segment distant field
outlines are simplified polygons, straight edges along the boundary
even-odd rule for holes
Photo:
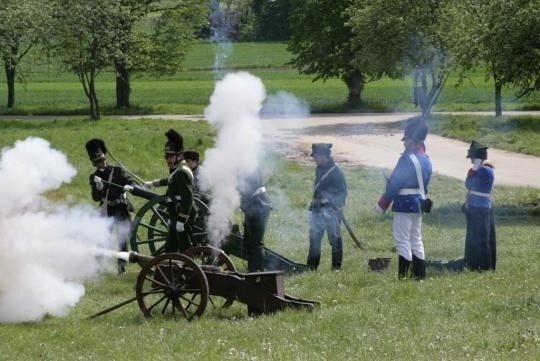
[[[185,63],[184,69],[176,74],[164,76],[158,78],[143,74],[137,74],[132,77],[132,109],[119,111],[115,109],[115,86],[113,73],[109,70],[99,75],[97,86],[98,95],[104,114],[126,113],[137,114],[143,113],[150,114],[169,113],[198,114],[202,113],[213,90],[216,79],[220,79],[226,72],[244,70],[262,78],[269,94],[280,90],[289,92],[309,103],[313,113],[353,111],[412,111],[417,110],[412,103],[412,84],[410,78],[397,81],[384,79],[366,84],[363,94],[363,104],[361,108],[345,110],[343,106],[347,93],[344,83],[340,79],[312,82],[312,76],[301,75],[287,63],[291,58],[284,43],[245,43],[215,44],[197,43],[188,54]],[[22,66],[19,73],[25,76],[25,84],[16,84],[16,106],[10,113],[17,114],[86,114],[87,104],[82,88],[74,75],[61,69],[57,65],[45,63],[33,53]],[[462,86],[456,87],[457,78],[450,78],[434,110],[493,110],[493,86],[485,80],[482,73],[464,81]],[[512,91],[506,90],[503,97],[505,109],[540,109],[540,94],[517,101],[513,101]],[[6,96],[5,77],[0,78],[0,113],[6,113]]]

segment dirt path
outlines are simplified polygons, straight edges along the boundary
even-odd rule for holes
[[[401,140],[403,127],[395,123],[417,115],[416,113],[402,113],[380,114],[328,115],[313,115],[306,119],[283,118],[277,119],[263,119],[265,138],[273,148],[285,153],[286,158],[305,163],[311,162],[310,151],[311,144],[315,142],[333,143],[333,157],[343,163],[393,169],[403,147]],[[487,151],[490,159],[496,166],[496,184],[503,185],[540,188],[540,158],[491,148]],[[432,160],[434,172],[463,180],[470,165],[465,156],[470,144],[429,134],[426,141],[427,152]],[[125,119],[138,119],[142,118],[198,121],[204,118],[200,115],[153,115],[149,116],[124,116]],[[4,116],[0,119],[14,119],[47,118],[31,116]],[[540,112],[520,112],[506,111],[504,115],[521,114],[529,114],[540,115]],[[492,112],[475,112],[474,114],[492,114]],[[51,115],[51,120],[59,117]]]
[[[353,165],[362,165],[392,169],[403,149],[401,139],[404,129],[395,123],[416,115],[409,113],[383,115],[379,114],[311,116],[307,119],[265,119],[267,135],[285,151],[287,158],[303,162],[311,161],[309,156],[311,143],[318,142],[332,143],[334,157],[341,162]],[[488,151],[489,158],[496,166],[496,184],[503,185],[540,188],[540,158],[491,148]],[[429,134],[426,141],[427,152],[432,160],[434,172],[462,180],[471,165],[465,157],[470,144]]]

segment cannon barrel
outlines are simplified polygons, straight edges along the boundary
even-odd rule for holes
[[[131,252],[117,252],[117,258],[131,263],[137,263],[142,266],[143,265],[151,260],[155,257],[151,256],[143,255],[133,251],[129,251]]]

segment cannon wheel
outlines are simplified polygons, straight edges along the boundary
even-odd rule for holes
[[[202,315],[208,303],[209,291],[208,283],[205,274],[195,261],[183,254],[167,253],[156,257],[144,264],[138,276],[136,286],[136,297],[140,309],[146,317],[150,317],[159,312],[165,317],[174,317],[181,316],[188,320]]]
[[[221,267],[223,271],[236,272],[236,269],[231,259],[222,250],[209,246],[199,246],[197,247],[193,247],[183,252],[182,254],[186,255],[195,261],[198,265],[205,265]],[[216,308],[226,308],[231,306],[235,300],[234,296],[226,297],[214,296],[210,295],[209,300],[211,305],[212,305]]]
[[[155,256],[164,253],[164,247],[167,237],[169,216],[166,209],[165,202],[166,196],[162,195],[150,200],[142,206],[136,214],[133,220],[130,241],[131,250],[142,254]],[[195,194],[194,201],[197,211],[194,223],[192,227],[194,237],[193,241],[194,245],[203,245],[207,243],[206,220],[208,213],[208,206]]]

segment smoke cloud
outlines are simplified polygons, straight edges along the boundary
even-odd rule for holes
[[[221,249],[221,243],[230,232],[230,219],[235,210],[239,207],[240,199],[238,190],[241,180],[246,176],[256,170],[262,151],[262,137],[259,113],[266,95],[265,87],[260,79],[246,72],[230,73],[216,84],[214,92],[211,97],[209,106],[205,109],[205,118],[219,130],[214,148],[206,150],[205,161],[201,169],[200,181],[202,190],[212,194],[212,199],[207,227],[210,242]]]
[[[105,255],[115,253],[106,249],[111,242],[110,220],[98,216],[97,211],[87,206],[70,207],[50,203],[43,197],[44,192],[59,188],[62,184],[70,182],[76,173],[64,154],[50,147],[48,142],[40,138],[30,137],[22,141],[17,141],[13,147],[2,149],[0,161],[0,198],[3,202],[0,211],[0,323],[10,323],[40,320],[47,315],[64,316],[84,294],[83,281],[95,276],[104,266]]]

